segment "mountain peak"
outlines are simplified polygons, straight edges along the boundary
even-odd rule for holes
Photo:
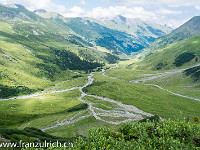
[[[121,21],[126,22],[127,20],[127,18],[121,15],[117,15],[116,19],[117,18],[121,20]]]
[[[24,8],[22,9],[26,8],[22,5],[18,4],[8,4],[4,6],[7,6],[5,7],[16,8]]]
[[[55,12],[47,12],[47,11],[43,9],[39,9],[34,11],[33,12],[33,13],[40,16],[44,18],[63,18],[63,16]]]
[[[34,10],[33,13],[47,13],[47,11],[43,9],[37,9],[39,10]]]
[[[26,8],[22,5],[18,4],[14,4],[16,7],[21,8]]]

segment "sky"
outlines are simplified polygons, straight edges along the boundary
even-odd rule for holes
[[[40,1],[34,0],[0,0],[0,4],[20,4],[26,7],[27,9],[32,11],[38,9],[44,9],[50,12],[57,12],[61,14],[66,17],[88,17],[99,18],[106,17],[111,18],[116,16],[121,15],[128,18],[139,18],[145,21],[148,21],[160,24],[169,26],[172,28],[176,28],[178,27],[190,19],[195,16],[200,16],[200,0],[38,0]]]

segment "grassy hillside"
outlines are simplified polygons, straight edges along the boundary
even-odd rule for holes
[[[148,56],[142,61],[138,64],[137,65],[139,66],[138,69],[159,70],[164,70],[178,68],[182,68],[192,66],[196,64],[200,63],[200,35],[199,35],[186,40],[176,43],[170,45],[165,48],[158,50],[154,52]]]
[[[72,79],[76,74],[68,70],[78,70],[84,72],[88,72],[98,67],[102,67],[106,63],[115,63],[119,58],[109,53],[98,51],[98,49],[93,47],[93,45],[85,40],[74,32],[67,25],[51,20],[45,19],[29,11],[22,6],[16,5],[12,7],[6,7],[2,5],[0,7],[1,12],[0,27],[0,40],[1,38],[0,51],[0,97],[4,98],[12,96],[21,95],[43,90],[58,83],[67,79]]]
[[[163,48],[170,44],[184,40],[195,36],[199,34],[200,34],[200,16],[195,16],[197,17],[194,17],[184,24],[171,32],[171,33],[157,39],[146,48],[140,51],[138,55],[137,54],[137,58],[143,58],[148,55],[152,53],[151,52],[155,51],[155,50]]]
[[[192,97],[193,99],[197,98],[198,99],[200,98],[199,91],[200,84],[199,81],[199,66],[191,67],[200,63],[199,59],[200,57],[200,35],[193,37],[183,41],[168,45],[166,47],[153,52],[144,59],[137,62],[133,62],[132,64],[108,71],[107,75],[118,78],[118,79],[129,80],[147,79],[149,80],[140,80],[141,83],[157,85],[165,89],[181,95]],[[180,69],[182,69],[187,69],[184,71]],[[151,79],[150,77],[156,77]]]

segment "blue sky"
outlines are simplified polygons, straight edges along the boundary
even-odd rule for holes
[[[57,12],[61,14],[66,17],[92,17],[94,18],[107,17],[111,18],[117,15],[122,15],[128,18],[139,18],[146,21],[149,21],[160,24],[165,24],[173,28],[175,28],[179,26],[194,16],[200,15],[200,0],[39,0],[41,1],[33,0],[0,0],[0,3],[4,4],[8,4],[15,3],[24,5],[28,10],[43,9],[53,12]]]

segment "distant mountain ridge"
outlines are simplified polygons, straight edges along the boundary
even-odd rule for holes
[[[166,26],[160,25],[155,23],[147,22],[149,21],[144,21],[138,18],[127,18],[123,16],[119,15],[111,19],[107,18],[95,19],[92,21],[100,23],[101,25],[105,25],[107,27],[125,32],[132,35],[137,36],[138,33],[142,33],[145,36],[151,36],[155,38],[159,38],[157,37],[167,34],[165,33],[169,33],[173,30],[172,29]],[[154,32],[153,30],[154,28]]]
[[[66,18],[57,13],[41,11],[35,11],[36,14],[41,16],[41,17],[53,19],[62,22],[71,28],[75,32],[83,37],[89,41],[92,42],[98,46],[104,47],[116,54],[123,54],[121,53],[129,54],[132,52],[136,52],[146,47],[153,41],[160,36],[164,35],[171,32],[171,28],[164,26],[148,22],[143,21],[139,19],[129,19],[119,15],[112,19],[104,18],[98,19],[83,17],[85,18]]]
[[[168,45],[173,43],[181,41],[197,35],[200,34],[200,16],[195,16],[187,22],[178,28],[172,31],[171,33],[157,39],[146,48],[140,51],[137,57],[143,58],[148,55],[152,52],[158,49],[163,48]]]
[[[93,23],[97,23],[110,29],[120,31],[118,32],[123,32],[131,36],[132,43],[135,43],[129,48],[133,49],[132,51],[128,50],[128,54],[130,54],[132,52],[136,52],[146,47],[151,43],[157,38],[171,32],[171,30],[169,27],[163,26],[156,24],[144,21],[143,21],[140,19],[134,19],[126,18],[122,16],[117,16],[112,19],[105,18],[97,19],[89,18],[85,18],[83,19],[88,20]]]

